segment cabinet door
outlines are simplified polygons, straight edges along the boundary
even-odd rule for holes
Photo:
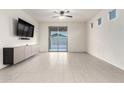
[[[32,52],[31,45],[27,45],[29,46],[25,46],[25,58],[30,58],[28,57],[32,56]]]
[[[39,49],[38,45],[32,45],[32,55],[36,55],[38,53]]]
[[[23,46],[19,47],[14,48],[14,64],[15,64],[25,59],[25,47]]]

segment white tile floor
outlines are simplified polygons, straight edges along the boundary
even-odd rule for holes
[[[84,82],[87,83],[98,82],[102,83],[103,82],[109,83],[110,82],[124,82],[124,71],[117,68],[116,67],[105,62],[90,55],[83,53],[72,53],[57,52],[53,53],[42,53],[20,63],[12,66],[10,66],[1,70],[0,71],[0,82],[4,82],[6,83],[10,82],[15,83],[17,82],[28,83],[26,82],[30,83],[34,82],[39,83],[78,83]]]

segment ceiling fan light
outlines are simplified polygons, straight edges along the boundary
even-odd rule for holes
[[[60,20],[65,19],[65,16],[59,16],[59,18]]]

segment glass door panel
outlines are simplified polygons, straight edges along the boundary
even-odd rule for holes
[[[58,31],[50,31],[50,36],[49,40],[50,38],[49,43],[49,51],[58,51]]]
[[[64,29],[60,29],[60,27],[56,28],[55,27],[52,27],[52,30],[49,31],[49,51],[51,51],[51,52],[67,52],[68,51],[68,36],[67,36],[67,30],[66,31]],[[52,30],[55,30],[55,31],[52,31]],[[64,27],[65,28],[65,27]],[[54,28],[54,29],[53,28]],[[60,30],[59,30],[60,29]]]
[[[67,46],[68,48],[67,43],[68,43],[67,40],[68,40],[67,35],[67,31],[59,31],[58,38],[59,43],[58,41],[58,47],[59,51],[67,51]]]

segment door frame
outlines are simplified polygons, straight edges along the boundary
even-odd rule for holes
[[[48,26],[48,52],[68,52],[68,26]],[[50,31],[49,27],[67,27],[67,32],[66,30],[67,34],[67,50],[65,51],[50,51],[50,35],[51,31]]]

